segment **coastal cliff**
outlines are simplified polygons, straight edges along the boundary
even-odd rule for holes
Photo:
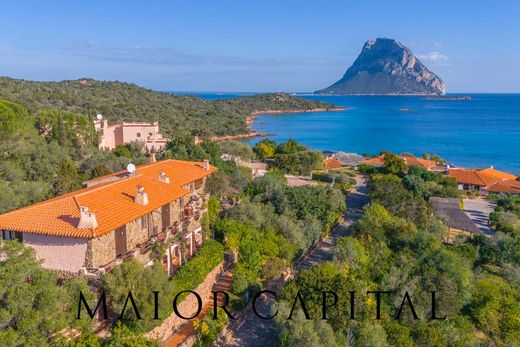
[[[370,40],[365,43],[361,52],[352,65],[340,80],[328,87],[314,93],[319,94],[328,94],[345,95],[349,94],[382,95],[444,95],[446,91],[443,81],[426,67],[410,50],[398,41],[386,38],[379,38],[374,41]]]

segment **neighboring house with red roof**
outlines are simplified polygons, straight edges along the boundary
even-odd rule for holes
[[[413,165],[417,165],[429,170],[432,170],[439,165],[434,161],[429,160],[415,157],[410,155],[397,155],[402,160],[409,166]],[[385,154],[381,154],[380,156],[368,159],[361,162],[361,164],[366,164],[371,165],[377,167],[382,167],[384,164]]]
[[[346,152],[341,152],[341,151],[333,154],[334,157],[338,160],[339,160],[343,167],[344,166],[349,166],[354,167],[358,166],[361,162],[362,161],[366,159],[365,157],[356,153]]]
[[[172,160],[165,160],[138,167],[134,173],[123,171],[85,182],[86,188],[0,215],[0,228],[4,240],[17,239],[27,246],[34,248],[38,258],[43,260],[43,267],[74,273],[101,274],[110,270],[113,266],[129,258],[135,258],[144,263],[151,263],[150,250],[153,243],[166,243],[168,247],[162,259],[164,268],[170,275],[184,262],[191,257],[202,243],[201,217],[206,211],[204,207],[208,197],[204,190],[206,177],[217,170],[207,163]]]
[[[337,159],[333,156],[328,156],[324,161],[324,169],[326,170],[333,169],[337,169],[342,167],[342,163]]]
[[[489,185],[483,189],[489,193],[502,194],[509,194],[520,195],[520,182],[516,180],[505,180]]]
[[[448,169],[447,174],[449,177],[453,177],[458,183],[459,189],[473,191],[471,190],[476,190],[483,194],[491,193],[506,194],[520,194],[520,182],[517,181],[517,176],[501,171],[494,169],[492,166],[486,169],[474,169],[452,168]]]

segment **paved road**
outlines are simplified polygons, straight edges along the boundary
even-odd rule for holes
[[[489,228],[488,223],[489,219],[489,215],[494,209],[497,203],[484,199],[479,198],[477,199],[464,199],[464,211],[477,227],[480,231],[484,233],[490,235],[494,232]]]
[[[366,193],[367,189],[365,180],[360,177],[356,177],[356,184],[353,190],[347,197],[347,210],[344,219],[326,239],[304,259],[295,266],[296,271],[309,268],[319,263],[327,261],[332,259],[332,248],[337,238],[348,235],[348,229],[352,223],[361,217],[363,212],[363,206],[367,203],[368,199]],[[216,346],[233,346],[264,347],[275,346],[278,344],[279,334],[274,320],[263,320],[254,315],[254,314],[249,306],[240,319],[240,323],[235,322],[227,327],[231,335],[228,340],[215,343]],[[269,315],[274,300],[270,296],[264,298],[257,306],[262,315]],[[272,290],[277,292],[277,283]]]
[[[353,191],[349,195],[347,198],[347,212],[345,218],[345,225],[348,227],[355,221],[362,217],[363,212],[363,208],[368,201],[367,192],[366,180],[362,177],[356,177],[356,184]]]

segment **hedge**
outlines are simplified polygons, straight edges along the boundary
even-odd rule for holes
[[[194,290],[198,285],[202,283],[208,274],[224,260],[224,249],[223,245],[216,241],[208,238],[193,258],[179,269],[169,282],[169,287],[172,293],[178,293],[185,290]],[[186,293],[180,297],[181,301],[189,294]]]

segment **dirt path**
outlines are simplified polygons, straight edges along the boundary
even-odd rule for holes
[[[349,227],[358,219],[362,216],[363,207],[368,201],[366,183],[364,178],[360,177],[356,177],[356,184],[352,191],[347,197],[347,211],[343,220],[322,242],[295,266],[295,271],[297,272],[303,269],[307,269],[318,264],[332,259],[332,249],[337,239],[347,235]],[[243,316],[228,326],[227,341],[220,341],[214,344],[216,346],[234,346],[263,347],[276,346],[278,342],[278,331],[274,320],[262,320],[255,315],[249,306],[243,313]],[[272,297],[267,297],[260,301],[257,306],[262,315],[269,315],[274,301]],[[281,284],[273,284],[275,293]]]

